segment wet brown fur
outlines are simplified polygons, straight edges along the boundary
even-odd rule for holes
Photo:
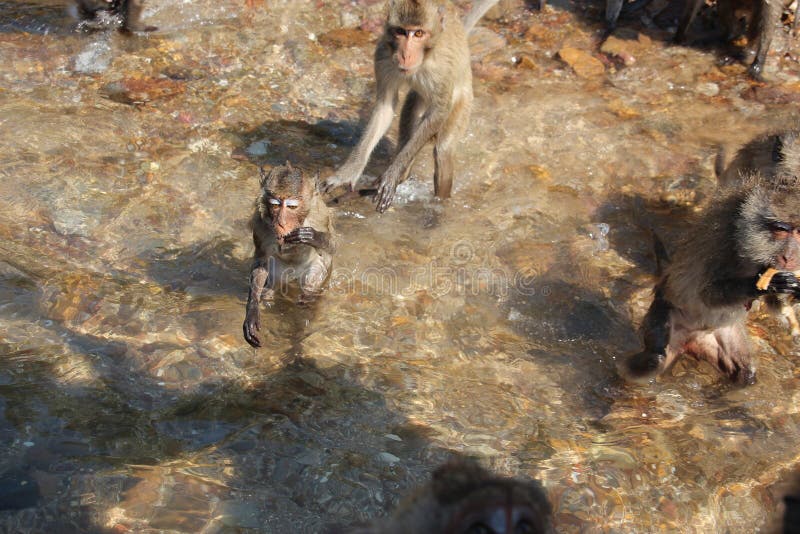
[[[774,220],[800,226],[800,188],[796,180],[774,181],[765,180],[756,175],[747,178],[739,188],[721,190],[719,195],[694,222],[682,241],[678,243],[654,291],[654,299],[642,325],[646,350],[628,358],[623,365],[622,373],[632,380],[649,379],[669,368],[680,354],[688,353],[708,361],[732,380],[741,383],[752,383],[756,378],[745,324],[748,308],[752,301],[764,295],[755,288],[757,276],[770,266],[784,272],[794,270],[800,259],[800,246],[795,238],[776,239],[768,224]],[[786,272],[790,283],[796,283],[794,276]],[[771,286],[772,292],[784,290]]]
[[[370,526],[347,531],[351,534],[388,534],[433,533],[464,534],[471,532],[494,532],[503,533],[526,532],[530,534],[553,533],[551,507],[541,486],[537,481],[508,478],[492,474],[473,461],[459,460],[441,466],[435,471],[431,482],[420,488],[404,501],[389,518],[377,521]],[[491,524],[489,519],[493,514],[516,518],[505,530],[478,530]]]
[[[255,248],[254,259],[250,275],[250,287],[246,308],[246,316],[243,327],[245,339],[253,346],[261,346],[256,332],[260,329],[260,314],[259,305],[261,300],[272,301],[276,291],[287,292],[296,287],[300,291],[299,303],[306,304],[313,302],[323,291],[332,270],[332,256],[335,248],[333,218],[317,189],[315,177],[306,176],[303,172],[288,165],[275,167],[268,174],[261,170],[260,194],[256,203],[256,208],[250,222]],[[300,200],[299,206],[291,212],[288,220],[290,227],[280,234],[269,202],[270,198],[291,198]]]

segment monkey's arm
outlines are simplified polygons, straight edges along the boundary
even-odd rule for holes
[[[136,31],[149,32],[159,29],[157,27],[141,23],[140,19],[144,5],[144,0],[130,0],[122,2],[121,14],[123,21],[122,31],[134,32]]]
[[[724,306],[742,303],[769,293],[781,293],[798,294],[800,290],[800,283],[795,275],[790,272],[781,271],[775,274],[765,290],[760,290],[755,286],[761,275],[754,277],[732,278],[717,280],[703,292],[702,297],[705,303],[712,306]]]
[[[366,128],[357,146],[353,149],[344,165],[332,176],[328,177],[323,185],[323,191],[328,193],[337,186],[348,184],[353,191],[369,159],[370,155],[390,126],[393,119],[396,105],[398,88],[395,83],[384,81],[378,75],[377,100]]]
[[[331,234],[327,232],[318,231],[312,227],[300,227],[292,231],[284,237],[284,243],[289,244],[302,244],[309,245],[315,248],[332,254],[334,250],[334,243]]]
[[[243,332],[245,340],[253,347],[260,347],[261,343],[256,333],[260,330],[260,317],[259,304],[262,292],[268,280],[268,269],[261,260],[257,260],[254,264],[250,276],[250,288],[246,308],[246,316],[243,325]]]
[[[377,210],[382,213],[391,205],[397,187],[405,169],[411,164],[415,156],[434,134],[440,130],[446,119],[447,113],[451,106],[443,103],[433,103],[430,111],[426,114],[419,125],[388,168],[381,177],[377,197]]]

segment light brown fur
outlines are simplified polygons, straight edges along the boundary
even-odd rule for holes
[[[455,7],[448,2],[435,2],[431,0],[390,0],[385,30],[377,45],[374,57],[377,88],[376,103],[362,138],[345,163],[335,174],[326,180],[326,190],[345,185],[354,190],[373,150],[391,124],[398,101],[398,94],[404,87],[409,90],[400,118],[399,141],[394,159],[379,179],[378,186],[377,210],[384,212],[392,202],[397,185],[407,178],[417,154],[427,142],[433,140],[435,161],[434,186],[435,196],[447,199],[451,194],[454,171],[455,143],[463,133],[468,122],[473,98],[470,59],[465,29]],[[429,34],[424,44],[424,58],[418,68],[405,71],[404,57],[398,48],[397,28],[420,28]],[[475,14],[481,14],[497,0],[485,0],[477,4],[467,24],[474,24]]]

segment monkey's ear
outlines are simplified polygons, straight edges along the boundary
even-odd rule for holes
[[[445,20],[446,10],[444,5],[442,5],[438,7],[438,13],[440,21],[441,28],[443,29],[445,26]]]
[[[259,166],[260,184],[261,188],[265,185],[267,178],[268,180],[269,175],[262,166]]]

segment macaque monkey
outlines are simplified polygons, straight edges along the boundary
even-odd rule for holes
[[[764,295],[777,293],[799,295],[800,283],[793,272],[800,269],[800,183],[796,180],[768,181],[756,175],[747,178],[743,186],[733,190],[722,190],[722,198],[711,204],[694,223],[677,247],[671,260],[667,260],[665,252],[657,252],[660,261],[668,261],[654,290],[654,299],[642,323],[645,350],[629,357],[623,364],[622,373],[632,380],[648,379],[663,372],[684,352],[705,359],[734,381],[744,384],[754,383],[755,375],[745,324],[748,309],[753,301]],[[760,277],[769,267],[778,270],[763,290],[756,287]]]
[[[82,22],[90,27],[101,27],[110,25],[114,22],[118,23],[121,31],[126,32],[149,32],[157,30],[157,27],[143,24],[139,21],[144,7],[144,0],[76,0],[76,4],[78,15]]]
[[[255,253],[250,275],[250,284],[243,330],[245,340],[254,347],[262,346],[256,332],[260,331],[260,317],[259,304],[261,299],[273,301],[276,289],[284,291],[296,286],[300,289],[298,304],[310,304],[322,293],[331,273],[334,236],[332,216],[317,189],[317,179],[306,176],[288,162],[285,166],[274,167],[269,173],[260,168],[260,183],[261,191],[250,224],[252,228]]]
[[[725,151],[719,151],[715,168],[720,185],[727,187],[736,187],[741,186],[746,177],[757,172],[767,181],[772,181],[784,179],[800,179],[800,130],[792,130],[781,133],[759,136],[740,148],[731,162],[725,166]],[[793,307],[794,301],[791,295],[775,295],[767,295],[764,300],[769,307],[779,311],[790,324],[792,337],[800,338],[800,323]]]
[[[764,135],[755,138],[740,148],[730,162],[725,162],[726,156],[725,151],[721,151],[718,155],[715,168],[720,186],[739,186],[745,177],[757,171],[765,180],[772,180],[779,177],[800,177],[800,130],[790,130],[781,133]]]
[[[762,73],[770,46],[784,7],[788,6],[794,0],[717,0],[717,11],[722,25],[725,41],[732,41],[740,35],[742,30],[738,15],[739,11],[748,11],[750,20],[747,26],[747,49],[745,53],[745,57],[755,56],[748,69],[748,75],[757,80],[762,80]],[[686,43],[689,28],[705,0],[687,0],[681,17],[675,37],[675,43]]]
[[[473,97],[470,58],[466,35],[477,21],[498,0],[479,0],[462,25],[457,9],[448,1],[420,0],[389,0],[388,14],[383,35],[378,42],[374,57],[377,96],[375,105],[363,136],[344,164],[325,184],[326,191],[345,185],[355,188],[373,150],[392,122],[400,90],[407,87],[409,91],[401,111],[397,153],[378,181],[377,210],[382,213],[392,204],[397,186],[407,178],[417,154],[428,141],[434,141],[434,190],[437,197],[444,199],[450,197],[453,181],[455,144],[468,124]]]
[[[448,463],[440,467],[434,472],[432,481],[418,490],[401,504],[389,518],[379,521],[368,527],[349,530],[350,534],[440,534],[544,534],[553,532],[551,507],[540,484],[535,481],[526,481],[493,475],[472,461],[461,460]]]

